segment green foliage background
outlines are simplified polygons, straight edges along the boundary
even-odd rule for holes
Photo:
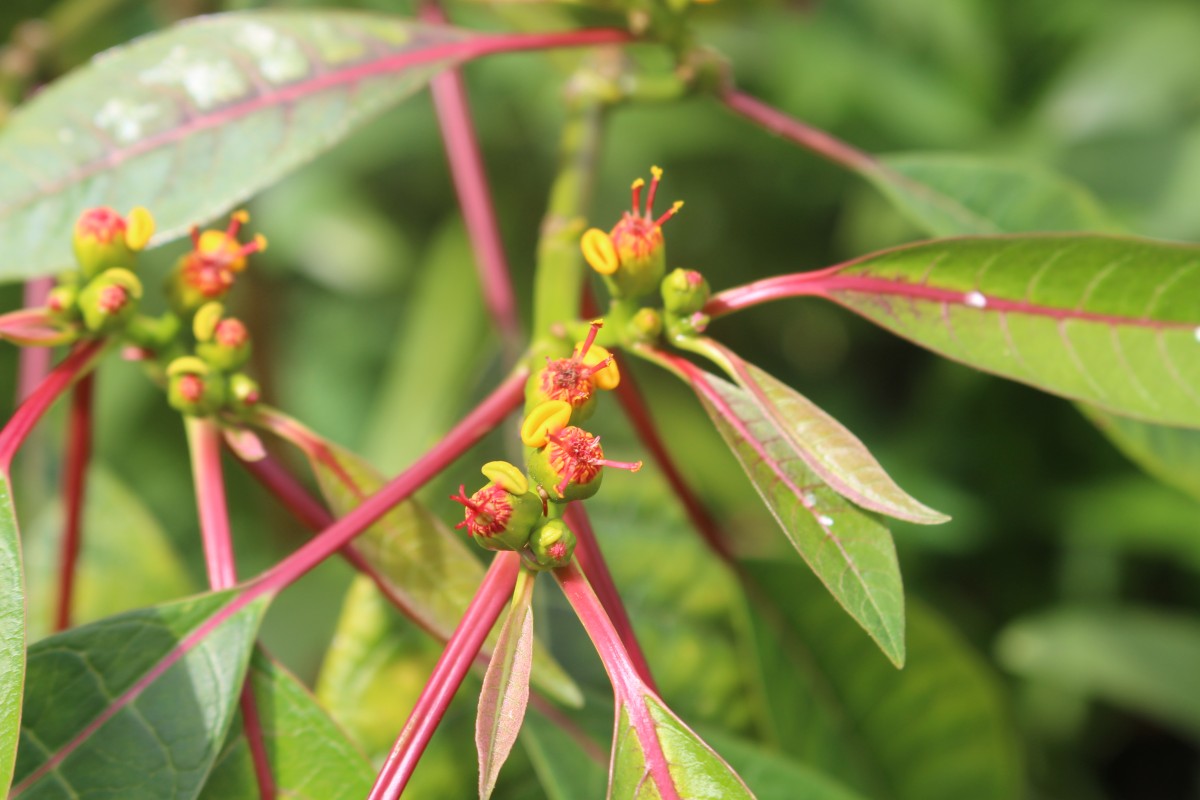
[[[1021,734],[1010,777],[1040,798],[1185,798],[1200,792],[1200,623],[1200,505],[1137,471],[1070,404],[934,357],[833,306],[809,299],[760,308],[715,324],[712,333],[828,410],[864,440],[903,487],[955,519],[942,527],[893,526],[908,595],[938,612],[1001,680],[1003,708]],[[1089,187],[1124,227],[1139,234],[1195,241],[1200,227],[1200,6],[1181,0],[1026,0],[723,2],[697,12],[701,37],[728,55],[740,87],[871,152],[946,151],[1017,159],[1051,167]],[[253,367],[270,401],[392,474],[407,464],[500,376],[498,340],[489,335],[428,95],[422,93],[250,203],[253,223],[272,243],[232,302],[257,337]],[[665,167],[664,197],[688,202],[668,228],[670,264],[701,270],[718,289],[766,276],[828,265],[921,235],[866,183],[733,117],[708,99],[616,109],[607,135],[592,222],[604,225],[626,206],[628,182],[655,162]],[[686,721],[750,737],[763,730],[747,624],[737,585],[691,541],[659,475],[608,480],[596,514],[599,531],[670,703]],[[134,366],[113,361],[99,375],[98,457],[106,478],[93,486],[93,503],[123,503],[99,516],[137,514],[130,542],[167,538],[169,555],[131,543],[145,561],[127,560],[108,574],[121,589],[156,574],[161,597],[129,597],[129,606],[171,598],[204,583],[182,426]],[[562,80],[539,55],[507,55],[467,66],[466,76],[522,309],[527,313],[534,248],[557,150]],[[310,3],[62,1],[9,3],[0,8],[0,83],[9,104],[99,51],[194,13]],[[670,378],[636,367],[674,451],[747,557],[794,557],[698,404]],[[267,647],[308,682],[316,681],[352,572],[331,562],[282,595],[269,611],[262,635]],[[285,514],[231,466],[234,533],[244,574],[264,568],[304,539]],[[473,784],[468,701],[455,711],[420,774],[415,796],[468,796]],[[55,424],[47,424],[17,464],[18,502],[27,521],[49,513],[58,469]],[[600,667],[550,591],[542,591],[539,610],[568,666],[606,703]],[[505,16],[563,13],[603,22],[604,16],[571,7],[494,8],[474,3],[450,8],[463,27],[503,28]],[[437,648],[418,644],[391,654],[399,701],[418,686]],[[533,748],[501,776],[500,797],[538,797]],[[436,512],[453,517],[448,487],[475,480],[477,458],[467,457],[425,496]],[[610,408],[596,422],[611,452],[630,453],[637,443]],[[151,253],[149,267],[163,275],[182,244]],[[84,595],[95,616],[115,610],[101,589]],[[482,458],[499,457],[508,445],[497,438],[478,451]],[[866,782],[864,796],[913,796]],[[0,350],[0,375],[15,375],[13,351]],[[635,50],[649,69],[664,68],[661,53]],[[341,4],[406,13],[404,3]],[[5,309],[20,304],[19,288],[5,287]],[[0,387],[6,415],[16,387]],[[804,761],[840,774],[809,751]]]

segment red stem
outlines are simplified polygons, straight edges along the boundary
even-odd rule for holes
[[[53,770],[106,722],[136,698],[186,654],[233,616],[258,599],[274,594],[297,580],[347,543],[395,505],[403,501],[495,427],[522,402],[527,371],[517,370],[439,442],[409,468],[391,481],[345,517],[335,523],[287,558],[245,586],[235,598],[180,641],[178,645],[122,694],[115,698],[78,734],[60,747],[11,791],[14,798]],[[0,453],[4,452],[12,423],[0,433]]]
[[[563,517],[578,541],[575,555],[580,567],[597,594],[609,618],[615,627],[641,680],[648,686],[657,692],[651,669],[638,641],[630,619],[606,563],[585,508],[580,502],[571,502],[567,507]]]
[[[229,588],[237,583],[236,570],[221,463],[221,433],[218,424],[210,418],[186,416],[185,423],[190,450],[197,506],[210,586],[214,591]]]
[[[59,593],[54,629],[59,632],[71,626],[71,613],[77,565],[82,538],[82,523],[86,484],[86,474],[92,451],[92,409],[94,374],[90,373],[80,379],[73,389],[69,418],[63,480],[64,503],[66,518],[60,554]]]
[[[856,172],[864,173],[874,171],[878,166],[877,162],[869,155],[819,129],[814,128],[772,107],[753,97],[735,89],[730,89],[721,95],[721,100],[727,108],[772,132],[790,140],[826,159]]]
[[[617,720],[624,707],[643,752],[646,772],[656,785],[661,800],[681,800],[669,771],[669,763],[659,741],[656,728],[646,703],[646,695],[651,692],[642,682],[623,644],[620,636],[586,578],[576,565],[571,564],[553,571],[558,582],[596,648],[614,689]]]
[[[377,778],[367,800],[394,800],[402,793],[428,742],[488,635],[513,593],[520,565],[520,555],[510,551],[497,554],[465,614],[452,635]]]
[[[827,287],[822,280],[843,266],[839,265],[834,267],[817,271],[776,276],[725,290],[713,296],[705,306],[704,313],[714,318],[762,303],[793,297],[806,296],[827,296]]]
[[[52,361],[52,349],[47,347],[26,347],[21,349],[19,356],[18,386],[17,395],[18,402],[23,401],[44,378],[50,369]],[[33,311],[44,305],[47,297],[55,282],[54,277],[43,277],[28,280],[24,285],[23,306],[25,310]],[[44,319],[44,314],[38,316]]]
[[[675,494],[683,506],[692,524],[712,550],[725,561],[732,562],[734,556],[726,544],[716,520],[681,473],[661,436],[642,393],[639,389],[632,372],[622,359],[618,358],[621,380],[614,391],[626,415],[642,442],[651,453]]]
[[[92,340],[78,343],[66,358],[47,375],[18,408],[0,432],[0,472],[7,475],[10,471],[13,458],[28,435],[41,417],[61,394],[75,382],[88,372],[104,349],[105,340]]]
[[[460,69],[456,68],[442,73],[431,81],[431,90],[442,136],[464,220],[474,253],[485,302],[495,325],[501,334],[510,358],[520,351],[520,333],[510,273],[498,227],[493,203]],[[443,24],[447,21],[446,14],[435,4],[427,4],[420,13],[423,20]]]
[[[185,416],[185,423],[191,456],[196,496],[210,588],[217,591],[229,588],[236,584],[237,579],[221,461],[221,446],[223,439],[219,425],[213,419]],[[276,786],[264,740],[262,726],[252,685],[248,680],[242,688],[239,704],[242,712],[243,730],[250,751],[261,800],[275,800]]]

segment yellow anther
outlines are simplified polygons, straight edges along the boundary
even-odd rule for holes
[[[231,214],[231,218],[240,224],[244,224],[248,222],[250,218],[248,211],[244,209],[239,209]]]
[[[522,425],[521,434],[522,441],[528,446],[538,448],[544,447],[549,440],[549,435],[557,433],[567,426],[570,420],[572,408],[569,403],[559,400],[548,400],[534,407],[526,417]]]
[[[511,494],[516,495],[522,495],[529,491],[528,481],[524,473],[514,465],[508,462],[499,460],[488,462],[482,466],[481,471],[485,477]]]
[[[644,179],[640,177],[633,181],[631,185],[631,189],[635,191],[643,187],[644,187],[645,183]]]
[[[652,166],[651,171],[653,179],[657,181],[662,179],[663,171],[659,166]]]
[[[200,342],[207,342],[213,338],[216,327],[224,313],[224,307],[221,303],[213,301],[205,304],[198,309],[193,319],[193,332],[196,339]]]
[[[155,221],[152,215],[146,208],[139,206],[131,210],[126,220],[126,230],[125,235],[126,243],[130,250],[139,251],[145,248],[155,231]]]
[[[620,261],[616,249],[608,233],[596,228],[592,228],[585,232],[581,240],[581,250],[586,261],[595,271],[603,275],[610,275],[616,272],[620,265]]]
[[[267,249],[268,245],[268,239],[262,234],[260,233],[255,235],[253,241],[257,249],[256,251],[261,253]]]
[[[615,359],[607,364],[604,368],[592,374],[591,378],[596,387],[603,390],[613,390],[619,385],[620,377]],[[587,352],[583,357],[583,363],[587,366],[592,366],[601,363],[610,358],[611,354],[607,349],[599,345],[594,344],[589,347]]]

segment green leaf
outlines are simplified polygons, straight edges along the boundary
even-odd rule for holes
[[[760,800],[865,800],[862,796],[817,770],[780,754],[768,751],[761,746],[720,732],[705,729],[705,737],[726,759]]]
[[[267,602],[262,598],[233,613],[181,657],[179,651],[187,639],[202,633],[236,601],[236,591],[207,594],[161,606],[129,612],[43,639],[30,648],[28,674],[13,796],[32,798],[120,798],[130,800],[197,797],[217,756],[236,707],[252,646]]]
[[[1200,625],[1193,618],[1146,610],[1124,608],[1105,610],[1081,609],[1060,609],[1012,623],[1000,636],[997,647],[1000,660],[1011,670],[1029,679],[1052,683],[1070,692],[1094,696],[1154,717],[1200,738],[1200,695],[1196,691],[1196,676],[1200,674]]]
[[[83,519],[84,534],[76,568],[76,581],[72,620],[76,624],[90,622],[122,612],[172,600],[195,592],[197,588],[159,521],[132,490],[104,466],[95,462],[89,467]],[[33,519],[26,529],[26,568],[29,579],[29,637],[34,640],[51,632],[57,603],[57,587],[63,516],[61,505],[55,504]],[[112,579],[117,573],[123,577],[119,582]]]
[[[203,16],[113,50],[46,89],[13,116],[0,135],[5,168],[0,171],[0,241],[5,241],[7,257],[0,278],[14,279],[55,272],[71,265],[70,229],[79,213],[88,206],[111,205],[123,212],[135,205],[149,206],[159,222],[158,242],[173,238],[193,224],[211,219],[336,143],[354,129],[423,86],[432,75],[466,55],[453,45],[468,41],[468,35],[448,28],[417,24],[389,16],[339,11],[273,11]]]
[[[945,153],[907,153],[883,157],[862,172],[910,221],[930,234],[937,237],[1044,231],[1114,231],[1114,223],[1086,189],[1046,169],[1016,162]]]
[[[541,715],[535,710],[527,715],[521,731],[521,738],[548,800],[575,800],[579,798],[596,798],[605,796],[608,779],[606,763],[591,759],[571,737]],[[588,702],[587,710],[598,710],[600,704]]]
[[[911,497],[893,481],[859,439],[839,422],[793,389],[752,364],[744,361],[730,351],[720,348],[749,398],[754,401],[790,447],[818,477],[838,493],[863,508],[919,524],[939,524],[950,518],[928,507]]]
[[[719,378],[697,371],[695,379],[705,386],[699,395],[718,429],[795,548],[846,611],[869,633],[898,668],[904,664],[904,595],[892,537],[887,528],[833,491],[803,462],[756,402],[744,391]]]
[[[911,603],[908,612],[908,663],[898,672],[874,657],[872,643],[850,624],[803,569],[782,563],[744,562],[743,566],[763,591],[757,598],[758,663],[771,701],[771,738],[781,749],[871,797],[886,800],[1014,800],[1025,796],[1018,741],[997,682],[982,662],[949,627],[920,603]]]
[[[484,800],[491,797],[499,772],[517,739],[527,709],[533,646],[533,615],[531,603],[535,575],[523,572],[503,624],[485,676],[479,698],[476,729],[476,743],[479,760],[479,795]]]
[[[333,722],[308,691],[297,679],[262,651],[254,652],[248,674],[261,723],[272,776],[280,795],[294,800],[359,800],[369,793],[376,774],[365,757]],[[231,726],[223,748],[201,795],[202,800],[260,800],[259,789],[240,713]]]
[[[1094,407],[1079,405],[1081,412],[1094,424],[1131,460],[1149,474],[1166,484],[1186,493],[1200,501],[1200,430],[1155,425],[1107,413]]]
[[[755,797],[733,770],[706,744],[649,691],[622,703],[614,736],[609,800],[651,800],[670,795],[660,790],[656,780],[664,764],[648,762],[664,761],[671,786],[680,800],[734,800]],[[640,714],[646,719],[647,734],[656,737],[653,742],[644,741],[634,718]],[[637,709],[633,704],[644,703],[644,709]],[[658,749],[661,753],[647,757],[647,752],[654,753]]]
[[[1191,428],[1200,427],[1200,308],[1193,299],[1200,294],[1200,247],[1140,239],[1081,235],[1042,235],[936,241],[884,251],[805,278],[803,292],[823,295],[888,329],[948,358],[1116,413],[1146,421]]]
[[[468,607],[484,574],[484,567],[468,550],[462,538],[414,499],[396,506],[355,540],[357,548],[375,568],[393,596],[401,599],[419,624],[447,639]],[[318,453],[310,453],[310,460],[324,495],[337,516],[344,516],[383,485],[384,481],[371,465],[349,451],[325,441]],[[535,647],[533,681],[542,691],[568,705],[577,706],[582,702],[578,687],[541,647]],[[485,647],[490,651],[495,645],[494,631]]]
[[[21,699],[26,676],[25,632],[25,599],[20,534],[8,476],[0,471],[0,792],[7,792],[12,780],[21,722]]]

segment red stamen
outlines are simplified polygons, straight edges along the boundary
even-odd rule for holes
[[[682,201],[676,201],[671,207],[654,222],[654,227],[659,227],[666,221],[675,215],[683,205]]]
[[[200,243],[200,230],[198,225],[192,225],[190,232],[190,236],[194,250],[198,251]]]
[[[652,168],[652,178],[648,192],[645,211],[645,217],[650,218],[652,211],[655,197],[659,183],[661,178],[662,172],[656,168]]]
[[[629,462],[622,462],[605,459],[597,459],[591,463],[595,464],[622,469],[627,469],[632,472],[637,473],[643,466],[643,461]]]
[[[632,205],[631,209],[633,214],[636,215],[640,213],[640,209],[641,191],[644,185],[644,180],[640,178],[633,182],[631,189],[632,193]]]
[[[601,327],[603,327],[603,321],[597,320],[592,322],[587,335],[577,354],[577,358],[581,359],[585,357],[588,351],[594,342]]]
[[[613,362],[615,357],[611,355],[602,361],[590,366],[586,365],[582,366],[579,370],[580,376],[586,379],[608,367]]]

